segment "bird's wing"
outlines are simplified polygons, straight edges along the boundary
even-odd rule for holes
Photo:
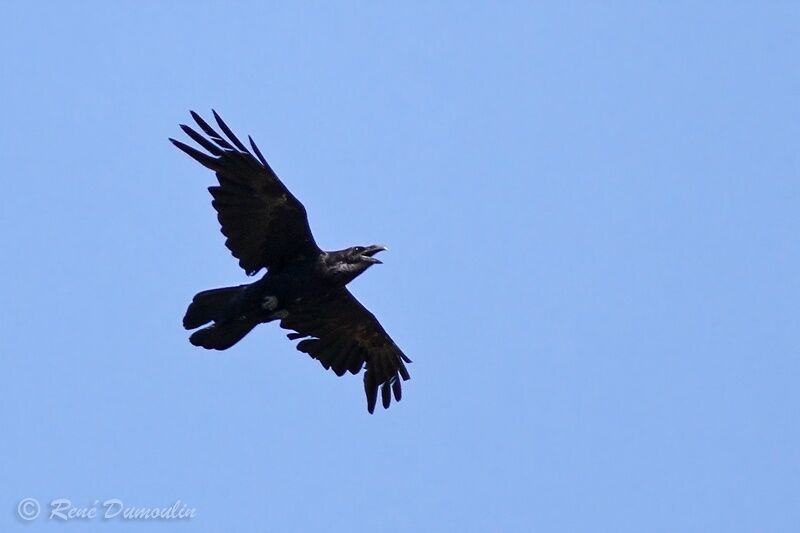
[[[171,138],[173,144],[203,165],[215,172],[219,182],[218,186],[208,187],[213,198],[212,205],[216,209],[222,232],[227,238],[225,243],[247,274],[251,276],[261,269],[282,265],[309,255],[317,255],[320,251],[311,233],[305,208],[289,191],[272,170],[252,139],[248,137],[255,157],[231,131],[215,111],[213,113],[217,123],[227,139],[218,133],[195,112],[190,113],[208,139],[187,125],[181,125],[182,130],[209,153],[203,152]]]
[[[345,287],[330,292],[322,297],[297,303],[288,309],[288,316],[282,319],[281,327],[296,331],[287,335],[291,339],[305,339],[297,344],[297,349],[320,361],[324,368],[331,369],[340,376],[348,371],[356,375],[366,362],[364,381],[369,413],[373,413],[380,389],[384,408],[388,408],[393,394],[396,401],[401,401],[401,380],[408,380],[410,376],[404,364],[411,362],[389,336],[374,316]]]

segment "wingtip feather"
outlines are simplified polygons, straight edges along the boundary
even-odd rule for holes
[[[387,382],[384,382],[381,388],[382,402],[384,409],[386,409],[390,406],[391,400],[391,391],[388,380]]]
[[[258,147],[255,143],[251,136],[248,135],[249,142],[255,154],[264,167],[271,172],[275,173],[271,168],[263,155]]]
[[[240,150],[245,153],[249,153],[247,149],[227,125],[216,111],[212,109],[212,113],[217,123],[223,132],[234,145]]]
[[[396,401],[399,402],[402,398],[402,392],[401,381],[396,379],[392,382],[392,388],[394,395]]]
[[[212,170],[216,170],[216,160],[212,157],[203,153],[196,149],[174,139],[170,138],[172,144],[204,166]]]
[[[376,383],[374,383],[374,378],[369,371],[365,373],[364,380],[365,393],[366,393],[368,405],[368,412],[373,415],[377,399],[378,387]]]

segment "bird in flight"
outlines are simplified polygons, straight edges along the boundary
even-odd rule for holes
[[[368,411],[373,414],[379,390],[384,408],[389,408],[392,397],[399,402],[402,395],[401,382],[410,379],[405,364],[411,362],[390,337],[375,317],[347,290],[346,285],[373,265],[382,263],[374,256],[386,248],[380,245],[356,246],[336,251],[324,251],[319,248],[311,232],[305,208],[278,178],[252,139],[248,137],[252,152],[238,139],[214,110],[213,115],[224,137],[192,110],[191,115],[206,137],[185,124],[179,127],[206,152],[174,139],[169,139],[175,146],[215,173],[219,184],[208,187],[226,245],[249,277],[266,268],[266,273],[254,283],[203,291],[195,295],[183,319],[183,327],[194,331],[188,340],[194,345],[209,349],[224,350],[236,344],[258,324],[279,321],[282,328],[294,331],[286,335],[292,340],[303,339],[295,346],[341,377],[347,372],[358,374],[365,365],[364,382]]]

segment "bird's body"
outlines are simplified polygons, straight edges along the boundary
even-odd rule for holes
[[[332,253],[323,252],[315,256],[305,257],[268,271],[256,282],[232,287],[205,291],[196,295],[184,318],[184,326],[188,329],[194,329],[211,321],[217,322],[213,327],[195,333],[191,339],[193,344],[209,349],[225,350],[241,339],[219,334],[225,331],[228,324],[237,322],[255,325],[285,318],[305,305],[333,292],[342,290],[353,277],[354,272],[337,270],[338,262],[330,260]],[[372,247],[367,253],[376,253],[384,247]]]
[[[388,407],[392,395],[399,401],[401,397],[400,380],[410,379],[404,363],[410,362],[377,321],[347,290],[346,285],[371,266],[381,262],[373,256],[386,248],[379,246],[357,246],[338,251],[325,252],[318,247],[311,233],[304,207],[279,180],[250,138],[254,155],[239,141],[215,112],[214,117],[227,138],[221,136],[196,114],[191,115],[213,143],[186,125],[181,128],[212,155],[204,153],[174,139],[170,139],[177,147],[216,173],[220,185],[209,187],[223,234],[227,236],[226,244],[249,276],[266,267],[267,272],[254,283],[199,292],[193,299],[182,321],[186,330],[205,326],[190,336],[192,344],[209,349],[224,350],[234,345],[259,324],[280,320],[281,327],[296,331],[288,335],[290,339],[304,339],[296,346],[341,376],[348,371],[356,375],[366,363],[364,382],[369,412],[373,411],[379,389],[384,407]]]

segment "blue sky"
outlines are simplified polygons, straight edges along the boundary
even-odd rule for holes
[[[2,296],[2,507],[2,530],[343,531],[796,532],[800,519],[799,203],[800,199],[800,6],[789,2],[449,3],[398,5],[379,3],[250,4],[125,2],[10,3],[0,24],[3,118],[0,140],[5,192],[0,199]],[[227,353],[210,353],[190,346],[179,320],[195,291],[247,281],[223,245],[206,189],[214,177],[168,144],[192,108],[207,115],[214,106],[240,135],[252,134],[281,178],[306,205],[317,240],[326,249],[378,242],[390,246],[384,261],[350,286],[414,361],[402,403],[368,416],[360,376],[339,379],[293,348],[276,326],[262,326]],[[113,497],[131,506],[165,507],[179,500],[198,510],[191,521],[158,523],[89,520],[51,526],[45,514],[56,497],[82,508]],[[40,500],[44,513],[30,523],[16,517],[17,503],[26,496]]]

